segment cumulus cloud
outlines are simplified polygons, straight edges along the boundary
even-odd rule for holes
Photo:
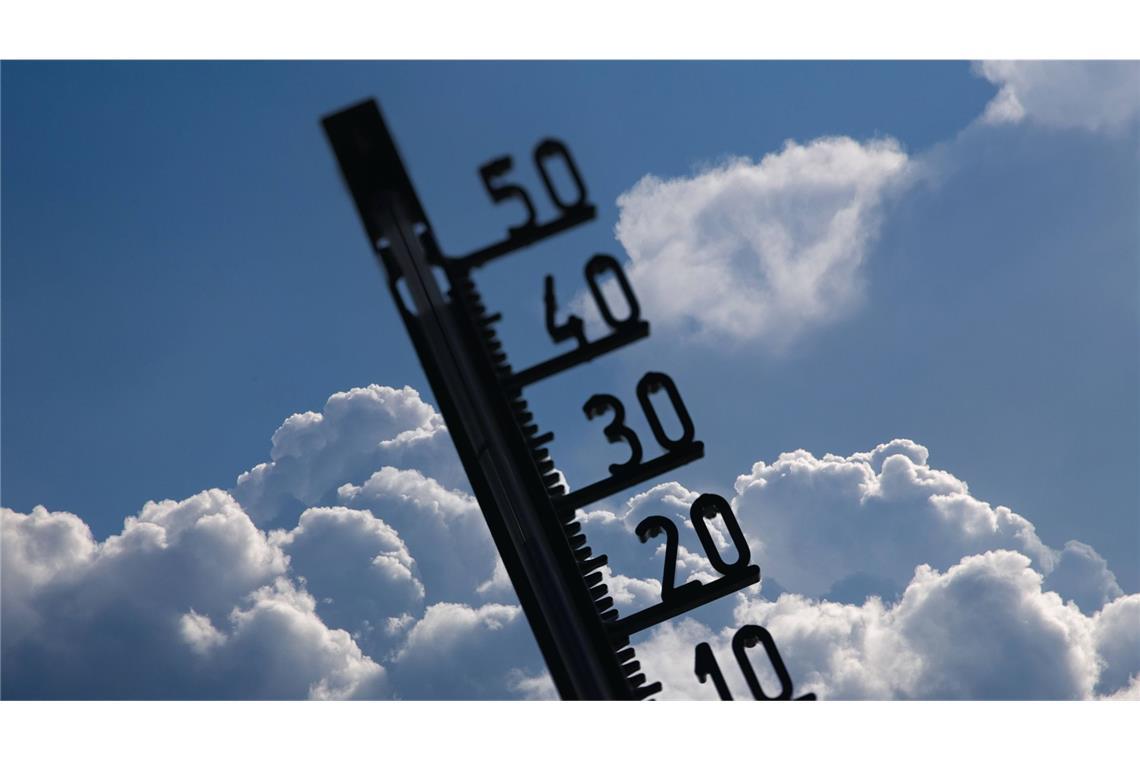
[[[384,668],[365,655],[346,631],[329,628],[316,613],[316,603],[312,596],[279,578],[272,586],[262,587],[249,596],[249,605],[233,609],[228,618],[228,625],[223,631],[213,628],[212,622],[192,611],[181,617],[180,624],[181,636],[193,652],[190,665],[195,671],[196,685],[212,698],[272,699],[277,698],[345,699],[350,698],[377,698],[389,695]]]
[[[1090,546],[1071,541],[1062,551],[1050,548],[1039,539],[1033,524],[1007,507],[991,505],[971,495],[967,483],[928,464],[928,449],[910,440],[898,439],[845,457],[831,454],[818,457],[802,449],[782,454],[771,464],[760,461],[736,480],[733,508],[748,540],[753,561],[766,568],[766,583],[778,582],[777,588],[839,601],[861,602],[868,594],[893,599],[901,593],[917,565],[927,563],[944,570],[965,556],[1004,547],[1024,553],[1060,589],[1091,612],[1122,593],[1106,563]],[[620,507],[600,506],[583,515],[582,521],[594,544],[614,557],[614,568],[632,577],[659,577],[664,544],[638,552],[629,548],[635,526],[648,515],[668,516],[679,527],[678,582],[717,576],[705,557],[690,520],[690,506],[699,494],[671,481],[633,496]],[[717,521],[709,526],[716,545],[730,561],[734,558],[732,543]]]
[[[1123,691],[1140,699],[1135,687],[1136,682],[1140,675],[1140,593],[1122,597],[1105,606],[1095,617],[1096,625],[1094,633],[1097,652],[1103,664],[1100,680],[1101,692],[1109,695]]]
[[[798,689],[831,698],[1052,698],[1129,697],[1131,680],[1140,668],[1140,595],[1124,596],[1103,559],[1091,547],[1071,540],[1060,551],[1043,544],[1031,522],[1006,507],[991,505],[972,496],[965,481],[929,465],[929,450],[913,441],[898,439],[845,457],[796,451],[784,454],[771,464],[760,462],[737,480],[733,508],[750,542],[750,552],[766,573],[763,596],[751,589],[649,633],[635,646],[648,671],[669,685],[662,698],[717,698],[711,684],[701,685],[693,675],[694,646],[705,640],[712,645],[737,699],[749,694],[729,647],[732,635],[741,624],[762,624],[773,633]],[[669,516],[680,529],[679,579],[715,576],[693,536],[689,509],[697,494],[676,483],[665,483],[633,497],[621,507],[599,507],[582,518],[593,544],[603,544],[625,573],[647,585],[660,573],[662,550],[650,557],[630,550],[633,525],[650,514]],[[728,537],[712,529],[717,545],[731,553]],[[773,672],[767,669],[767,691],[778,692]],[[764,682],[763,656],[758,649],[756,668]]]
[[[3,689],[5,696],[90,697],[335,698],[541,695],[545,671],[473,497],[459,488],[458,463],[439,415],[412,390],[370,386],[332,395],[321,412],[291,415],[273,436],[271,460],[242,475],[233,491],[209,490],[181,502],[150,502],[125,522],[123,530],[99,543],[78,516],[37,507],[29,514],[3,511]],[[468,678],[433,671],[424,647],[431,645],[440,661],[462,670],[462,653],[471,653],[476,667]],[[479,624],[463,628],[461,610],[471,610]]]
[[[858,305],[862,292],[861,266],[880,223],[880,207],[888,190],[905,175],[909,158],[898,143],[888,139],[859,142],[846,137],[826,137],[801,145],[789,140],[779,152],[766,155],[758,162],[739,157],[686,178],[645,177],[618,199],[620,215],[615,232],[630,258],[628,273],[646,313],[651,314],[654,323],[706,338],[723,338],[780,349],[801,334],[839,318]]]
[[[411,554],[396,530],[369,512],[339,506],[310,508],[303,513],[296,528],[288,532],[276,532],[270,539],[289,555],[292,573],[305,584],[306,590],[315,597],[321,618],[330,625],[350,632],[356,642],[369,652],[377,651],[392,639],[388,619],[418,614],[423,608],[425,591]]]
[[[0,510],[0,569],[0,596],[3,602],[3,633],[6,640],[21,640],[40,623],[42,615],[36,608],[36,598],[55,578],[76,578],[88,567],[98,546],[88,526],[78,516],[64,512],[51,512],[42,506],[37,506],[27,515],[7,509]]]
[[[1099,610],[1107,603],[1121,596],[1123,592],[1113,572],[1109,569],[1106,561],[1090,546],[1078,541],[1068,541],[1057,557],[1053,570],[1048,576],[1046,587],[1057,592],[1064,598],[1072,601],[1085,612],[1093,612]]]
[[[274,455],[253,486],[203,492],[183,501],[148,502],[118,533],[98,542],[78,516],[37,507],[30,514],[2,511],[2,686],[5,697],[136,698],[553,698],[556,694],[473,497],[448,480],[449,459],[436,471],[419,446],[441,434],[437,416],[413,391],[374,387],[334,395],[323,414],[294,415],[274,437]],[[980,501],[956,475],[932,467],[925,446],[901,439],[846,456],[789,452],[738,477],[732,505],[765,576],[763,589],[749,588],[637,637],[635,643],[648,675],[665,683],[662,698],[715,698],[714,690],[693,677],[693,647],[710,642],[737,699],[748,695],[729,648],[733,631],[749,622],[771,630],[798,688],[832,698],[1136,698],[1140,659],[1140,595],[1124,596],[1102,557],[1078,541],[1057,550],[1044,544],[1029,521],[1007,508]],[[661,537],[639,542],[633,528],[648,515],[667,515],[679,528],[677,583],[717,577],[690,524],[690,506],[699,494],[678,483],[663,483],[617,505],[599,504],[579,516],[594,548],[611,556],[604,580],[623,615],[659,602],[664,555]],[[328,411],[339,404],[360,405],[369,421],[360,425]],[[710,535],[727,560],[735,552],[728,534],[713,522]],[[240,492],[259,502],[259,526],[235,496]],[[332,450],[345,454],[352,467],[325,461]],[[775,689],[755,649],[757,672]]]
[[[999,91],[987,106],[981,118],[981,122],[990,124],[1015,123],[1028,120],[1055,128],[1077,128],[1105,132],[1117,131],[1133,123],[1140,114],[1140,63],[1133,61],[986,61],[975,64],[974,71],[999,87]]]
[[[101,543],[92,540],[89,528],[74,515],[37,508],[29,515],[3,510],[3,693],[9,698],[499,698],[545,694],[541,658],[518,606],[493,602],[479,607],[445,601],[425,607],[425,591],[409,548],[392,527],[367,511],[338,506],[306,509],[296,528],[267,535],[256,528],[229,494],[215,489],[179,502],[148,503],[137,517],[128,518],[124,530]],[[477,594],[478,578],[463,574],[465,599]]]
[[[284,579],[288,557],[257,528],[228,493],[212,489],[182,501],[147,502],[137,517],[128,517],[121,532],[97,543],[86,525],[74,515],[37,508],[29,515],[2,510],[3,692],[11,698],[223,698],[236,696],[270,698],[374,696],[384,681],[384,668],[364,656],[344,631],[331,631],[316,614],[313,598]]]
[[[472,590],[482,586],[488,592],[493,588],[497,571],[497,553],[477,502],[470,494],[446,488],[434,479],[414,470],[398,470],[385,465],[360,486],[346,484],[337,491],[339,503],[385,515],[387,522],[396,528],[418,561],[418,571],[432,600],[467,599]]]
[[[363,482],[383,466],[431,472],[435,479],[452,488],[466,488],[466,482],[441,416],[410,387],[400,389],[373,385],[333,394],[324,405],[323,411],[294,414],[287,418],[272,436],[271,459],[241,474],[232,492],[258,524],[265,527],[291,527],[308,506],[334,503],[338,486]]]
[[[504,698],[516,695],[542,698],[548,694],[542,684],[541,675],[526,675],[528,666],[535,670],[541,670],[537,647],[521,609],[517,606],[491,603],[476,607],[455,603],[440,603],[431,606],[409,632],[404,644],[392,657],[396,695],[403,698],[422,699],[460,698],[473,699]]]
[[[858,605],[816,600],[793,594],[782,595],[776,602],[755,598],[738,602],[735,625],[761,624],[771,632],[796,687],[796,696],[811,691],[821,698],[924,699],[1080,699],[1094,697],[1099,678],[1104,693],[1115,693],[1116,675],[1104,667],[1097,637],[1109,633],[1116,618],[1088,617],[1053,593],[1043,590],[1041,575],[1031,568],[1030,560],[1017,552],[1002,550],[966,557],[944,573],[920,564],[897,604],[887,604],[875,596]],[[673,698],[716,698],[711,684],[700,684],[691,674],[694,646],[703,641],[710,643],[733,694],[739,700],[749,694],[729,645],[736,626],[718,631],[690,622],[663,628],[638,647],[639,656],[653,672],[676,671],[677,686],[665,696]],[[779,691],[761,648],[752,651],[753,664],[769,694]],[[680,670],[690,669],[683,680]]]
[[[1025,557],[1043,579],[1043,590],[1054,592],[1088,616],[1123,593],[1107,564],[1090,546],[1072,541],[1057,550],[1042,542],[1031,522],[1005,506],[994,506],[972,495],[965,481],[928,464],[929,450],[911,440],[899,439],[847,456],[815,456],[803,450],[782,454],[771,464],[760,461],[736,480],[733,508],[748,540],[752,561],[760,565],[764,574],[761,589],[749,588],[738,598],[775,600],[788,591],[810,598],[862,606],[871,597],[889,606],[902,598],[919,565],[945,572],[968,557],[1005,549]],[[677,582],[714,579],[718,575],[705,557],[690,520],[690,506],[699,495],[678,483],[663,483],[633,497],[620,507],[598,506],[581,517],[592,544],[609,555],[615,576],[609,580],[618,609],[632,612],[658,600],[665,544],[640,545],[632,531],[647,515],[666,515],[678,526],[680,544],[676,566]],[[728,624],[734,614],[731,602],[723,601],[698,610],[690,617],[714,630]],[[729,537],[713,523],[710,532],[721,553],[730,561],[736,556]]]
[[[994,507],[970,494],[967,484],[950,473],[929,466],[927,448],[908,440],[900,439],[845,457],[829,454],[819,458],[804,450],[781,454],[774,463],[756,462],[751,472],[736,479],[734,507],[759,561],[787,590],[844,601],[862,602],[863,596],[843,598],[834,593],[846,584],[853,591],[867,591],[890,599],[902,591],[917,565],[925,563],[944,570],[965,556],[1002,548],[1014,549],[1031,558],[1043,573],[1052,572],[1057,553],[1045,546],[1028,520],[1004,506]]]
[[[137,516],[127,517],[122,531],[99,544],[79,517],[65,512],[51,512],[40,506],[27,515],[3,509],[3,586],[5,634],[19,640],[23,630],[37,623],[20,612],[40,613],[44,610],[30,598],[74,593],[72,613],[79,619],[99,606],[116,603],[129,588],[129,602],[150,611],[168,606],[165,600],[174,596],[207,613],[229,612],[225,600],[235,600],[273,579],[286,568],[286,559],[251,522],[231,496],[220,490],[208,490],[183,501],[147,502]]]

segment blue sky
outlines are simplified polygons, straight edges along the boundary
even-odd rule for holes
[[[474,169],[493,154],[527,154],[540,136],[562,135],[577,156],[601,213],[597,224],[492,272],[510,289],[523,286],[542,296],[533,278],[561,256],[567,265],[556,269],[578,278],[583,254],[593,248],[620,253],[612,237],[616,196],[648,172],[679,174],[722,155],[764,153],[791,137],[802,139],[837,132],[868,137],[885,131],[919,147],[945,138],[931,112],[946,112],[949,125],[964,123],[981,108],[991,92],[961,65],[889,66],[817,66],[473,64],[13,64],[4,66],[4,361],[4,496],[6,506],[73,505],[103,534],[146,499],[228,484],[236,467],[263,457],[269,432],[289,413],[318,406],[330,391],[373,382],[425,386],[342,190],[317,119],[365,96],[379,96],[446,249],[459,253],[495,238],[511,218],[488,204]],[[925,108],[903,107],[896,94],[933,78],[939,83]],[[527,349],[545,351],[545,335],[531,329]],[[577,421],[577,403],[560,413]]]
[[[378,97],[445,251],[457,255],[499,238],[514,216],[486,199],[475,168],[490,157],[511,152],[524,185],[538,186],[525,158],[540,139],[554,134],[571,146],[599,212],[597,222],[487,268],[480,276],[486,300],[507,314],[502,332],[516,367],[552,353],[541,323],[542,274],[554,273],[564,303],[581,289],[581,266],[596,251],[655,264],[651,231],[614,239],[622,208],[644,201],[634,190],[646,175],[685,182],[741,156],[753,161],[829,136],[882,146],[908,168],[885,170],[869,191],[855,271],[818,320],[789,312],[766,328],[730,339],[692,315],[673,314],[664,295],[642,301],[653,329],[649,340],[537,387],[529,394],[540,421],[558,434],[553,455],[573,484],[600,478],[611,456],[597,426],[581,417],[581,403],[595,390],[629,399],[642,372],[656,368],[675,377],[706,447],[706,458],[673,475],[691,489],[730,493],[736,477],[795,449],[846,456],[901,438],[927,447],[931,465],[968,483],[971,495],[1027,518],[1048,547],[1075,539],[1096,548],[1126,595],[1140,591],[1140,412],[1137,329],[1140,178],[1135,110],[1096,122],[1097,102],[1074,96],[1065,77],[980,72],[967,63],[345,63],[5,63],[2,68],[2,503],[22,514],[39,504],[78,515],[101,541],[150,499],[186,499],[209,487],[232,488],[238,474],[269,458],[270,435],[291,413],[321,409],[331,394],[372,383],[430,393],[368,249],[318,123],[321,116],[368,96]],[[1018,88],[1020,113],[991,107],[1003,82]],[[676,289],[699,288],[680,271]]]

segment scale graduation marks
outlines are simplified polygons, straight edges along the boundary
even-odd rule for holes
[[[704,450],[676,386],[667,374],[648,371],[637,385],[636,395],[651,433],[666,453],[644,462],[638,433],[626,425],[623,403],[609,393],[592,395],[582,407],[587,417],[613,414],[603,431],[610,442],[628,444],[629,460],[610,466],[610,477],[568,493],[546,447],[554,433],[540,431],[523,397],[524,387],[649,336],[649,327],[620,265],[611,256],[596,254],[585,266],[586,283],[611,334],[588,342],[580,316],[558,324],[552,276],[545,279],[546,330],[555,343],[572,342],[577,347],[518,372],[512,368],[493,327],[501,315],[486,310],[470,273],[487,263],[594,219],[596,211],[568,148],[558,140],[545,139],[533,151],[534,164],[560,217],[541,223],[526,189],[500,180],[513,166],[509,155],[484,164],[478,171],[493,202],[520,202],[527,210],[526,222],[509,229],[505,239],[460,257],[443,254],[375,100],[369,100],[324,118],[323,125],[372,246],[387,275],[389,288],[416,350],[499,553],[559,693],[563,699],[644,699],[662,690],[659,682],[648,683],[629,641],[631,635],[760,581],[760,573],[728,502],[715,494],[704,494],[692,504],[691,521],[709,561],[722,577],[713,582],[673,585],[679,532],[670,518],[649,516],[634,531],[642,543],[664,534],[666,546],[661,602],[631,615],[620,617],[602,579],[607,556],[594,554],[575,516],[576,510],[702,457]],[[771,637],[761,626],[743,626],[733,640],[733,650],[756,699],[791,699],[792,683]],[[744,649],[761,643],[781,683],[780,695],[768,698],[761,688]],[[732,699],[709,644],[699,644],[695,653],[695,672],[702,684],[710,674],[721,699]],[[736,562],[723,561],[706,523],[720,515],[738,552]],[[615,277],[629,314],[617,320],[597,281],[606,273]],[[682,426],[681,435],[671,438],[663,429],[652,396],[666,396]],[[548,173],[558,162],[569,176],[577,197],[564,199]]]

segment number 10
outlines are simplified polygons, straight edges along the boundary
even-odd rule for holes
[[[792,680],[770,633],[764,627],[756,625],[745,625],[737,631],[733,638],[732,649],[751,692],[755,700],[791,700],[793,691]],[[709,644],[702,642],[695,648],[695,673],[701,683],[705,683],[707,677],[711,676],[715,687],[721,700],[734,700]],[[763,690],[745,650],[761,642],[780,682],[781,692],[773,697],[768,696]],[[800,700],[816,700],[815,693],[809,693],[795,699]]]

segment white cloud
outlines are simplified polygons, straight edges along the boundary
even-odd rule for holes
[[[475,610],[463,604],[443,603],[430,607],[422,619],[415,624],[403,647],[393,656],[395,661],[406,661],[418,658],[432,658],[439,649],[446,648],[468,634],[471,629],[481,627],[491,630],[498,630],[513,620],[520,612],[519,608],[509,605],[489,604]]]
[[[737,478],[733,505],[760,565],[788,591],[858,603],[869,593],[891,598],[903,590],[917,565],[925,563],[944,570],[966,556],[1006,547],[1023,553],[1044,575],[1052,572],[1060,554],[1042,543],[1031,522],[1004,506],[994,507],[970,494],[967,484],[950,473],[929,466],[927,448],[908,440],[902,439],[845,457],[829,454],[819,458],[803,450],[782,454],[774,463],[757,462],[750,473]],[[1100,574],[1100,570],[1087,563],[1072,571]]]
[[[1047,579],[1046,588],[1058,592],[1064,599],[1074,601],[1085,613],[1099,610],[1107,603],[1121,596],[1122,590],[1107,563],[1092,547],[1078,541],[1068,541],[1057,557],[1057,561]]]
[[[359,646],[371,655],[379,655],[390,641],[387,619],[421,612],[425,591],[411,554],[396,530],[367,511],[334,506],[306,509],[293,531],[274,533],[271,540],[289,555],[292,575],[304,581],[305,589],[318,600],[317,608],[322,619],[331,626],[349,631]]]
[[[752,561],[762,567],[762,591],[771,600],[786,590],[836,602],[860,604],[869,596],[879,596],[889,604],[901,596],[919,564],[945,571],[966,557],[1000,549],[1012,549],[1032,559],[1035,570],[1045,576],[1045,589],[1055,591],[1090,615],[1122,593],[1105,561],[1089,546],[1071,541],[1060,551],[1042,543],[1032,523],[1006,506],[992,506],[972,495],[965,481],[929,465],[927,448],[902,438],[848,456],[815,456],[803,450],[782,454],[774,463],[757,462],[749,473],[738,478],[732,506],[748,540]],[[665,547],[660,538],[642,546],[633,534],[637,523],[651,514],[669,517],[677,525],[680,542],[675,582],[713,579],[718,575],[707,560],[690,522],[690,506],[698,494],[675,482],[658,485],[629,499],[622,508],[599,506],[580,518],[593,546],[609,555],[615,578],[607,579],[619,610],[634,611],[655,600],[652,588],[659,588]],[[725,625],[732,609],[725,602],[696,611],[695,619],[714,628]],[[729,562],[736,556],[728,536],[712,525],[709,532]],[[627,593],[632,587],[640,591],[636,598]],[[747,589],[746,596],[755,596],[757,588]]]
[[[628,613],[656,604],[661,601],[661,581],[655,578],[643,579],[614,573],[611,567],[607,566],[602,569],[603,579],[617,608]]]
[[[409,467],[418,466],[454,484],[458,464],[438,414],[412,390],[372,387],[332,395],[323,412],[290,416],[274,435],[272,461],[243,476],[233,494],[212,489],[183,501],[150,502],[120,532],[99,543],[79,517],[38,507],[28,514],[3,511],[3,687],[6,695],[72,697],[397,697],[542,695],[544,668],[475,501],[469,494]],[[266,534],[247,515],[236,494],[252,501],[265,524],[282,526]],[[471,672],[464,677],[464,653],[472,654]]]
[[[477,607],[455,603],[433,604],[408,633],[405,643],[391,658],[394,687],[397,697],[416,699],[472,699],[505,698],[515,694],[542,696],[538,682],[526,682],[519,674],[542,669],[537,647],[521,609],[517,606],[490,603]]]
[[[475,589],[476,593],[483,597],[491,599],[514,599],[514,593],[510,578],[500,557],[496,556],[495,566],[491,577],[485,581],[477,585]]]
[[[249,606],[234,609],[229,616],[229,627],[226,631],[210,630],[205,620],[182,617],[182,635],[198,657],[192,664],[200,681],[207,684],[211,698],[284,698],[336,699],[385,697],[388,693],[384,668],[363,654],[346,631],[328,628],[316,613],[316,603],[312,596],[298,589],[285,579],[279,579],[271,586],[263,587],[251,594]]]
[[[1127,686],[1116,692],[1106,695],[1100,698],[1107,700],[1140,701],[1140,674],[1131,678]]]
[[[988,61],[975,64],[975,71],[1000,88],[997,94],[988,104],[981,118],[982,122],[991,124],[1014,123],[1026,120],[1057,128],[1077,128],[1107,132],[1118,131],[1135,121],[1140,112],[1140,62],[1130,61]]]
[[[831,136],[801,144],[791,141],[758,161],[738,156],[685,177],[663,178],[648,174],[618,198],[619,219],[614,232],[631,260],[626,268],[645,313],[655,327],[729,347],[744,343],[779,351],[812,331],[854,313],[864,295],[863,264],[878,233],[886,200],[921,177],[934,181],[945,168],[938,166],[939,147],[913,158],[892,138],[860,142],[847,136]],[[1000,88],[979,119],[983,124],[1033,122],[1056,128],[1078,128],[1107,133],[1134,127],[1140,112],[1140,62],[990,61],[975,64],[974,71]],[[598,329],[598,313],[586,290],[572,300],[570,307]],[[609,282],[602,289],[615,296]]]
[[[471,599],[471,595],[482,583],[494,580],[498,555],[477,502],[467,493],[446,488],[434,479],[413,470],[398,470],[386,466],[379,469],[360,486],[345,484],[336,493],[338,501],[353,508],[363,508],[384,516],[385,522],[394,527],[417,560],[417,570],[423,581],[429,601]]]
[[[337,494],[340,499],[352,500],[393,501],[400,508],[410,507],[415,510],[428,512],[442,522],[478,511],[478,504],[470,494],[445,488],[434,479],[413,470],[399,470],[392,467],[384,466],[372,474],[362,486],[347,484],[338,489]]]
[[[3,687],[6,697],[553,698],[554,690],[473,497],[421,471],[396,467],[391,456],[439,434],[434,411],[409,390],[375,389],[334,396],[329,405],[361,403],[372,421],[360,426],[331,414],[294,416],[278,433],[272,469],[250,493],[279,522],[292,513],[293,525],[265,534],[231,494],[214,489],[181,501],[148,502],[118,533],[99,543],[79,517],[38,507],[28,515],[2,510]],[[1140,595],[1124,596],[1103,559],[1089,546],[1071,541],[1059,550],[1046,546],[1026,518],[977,499],[958,477],[930,466],[926,448],[905,439],[846,456],[789,452],[738,477],[733,506],[765,575],[764,598],[753,587],[640,636],[635,643],[646,674],[665,683],[663,698],[716,696],[693,678],[693,648],[700,640],[712,643],[734,692],[746,694],[727,645],[738,624],[759,623],[771,629],[800,691],[813,690],[823,697],[1135,697],[1140,661]],[[633,530],[648,515],[671,516],[680,531],[677,583],[715,576],[690,524],[689,509],[698,492],[666,482],[613,507],[602,504],[579,516],[592,546],[612,559],[604,578],[619,609],[627,614],[658,602],[664,551],[660,535],[641,544]],[[712,537],[731,559],[730,539],[714,527]],[[355,464],[345,469],[324,460],[335,452]],[[318,493],[338,507],[304,503]],[[384,440],[392,451],[374,454]]]
[[[206,616],[192,610],[182,615],[180,619],[179,629],[182,638],[196,654],[204,656],[226,642],[226,636],[215,628],[211,620]]]
[[[89,527],[78,516],[64,512],[51,512],[42,506],[37,506],[27,515],[4,508],[0,512],[0,597],[3,601],[3,634],[6,642],[19,641],[38,625],[42,614],[36,607],[36,597],[53,579],[78,577],[88,567],[98,547]]]
[[[831,698],[1086,698],[1111,695],[1127,697],[1130,680],[1140,669],[1140,594],[1124,597],[1105,561],[1089,546],[1071,541],[1060,551],[1043,544],[1030,522],[1006,507],[994,507],[970,494],[965,481],[929,466],[927,448],[903,438],[844,457],[797,451],[783,454],[772,464],[760,462],[737,480],[734,509],[749,541],[753,559],[764,568],[766,599],[748,592],[704,609],[674,625],[661,626],[636,646],[647,672],[668,684],[663,698],[717,698],[711,685],[700,685],[693,675],[693,649],[702,640],[713,645],[738,700],[749,694],[728,646],[732,635],[745,622],[769,627],[797,683],[797,694],[810,690]],[[684,562],[686,535],[696,555],[703,554],[690,535],[689,509],[697,494],[676,483],[665,483],[627,500],[625,509],[600,508],[582,518],[592,543],[602,543],[624,572],[634,577],[659,578],[662,551],[649,562],[639,559],[631,528],[647,515],[660,514],[675,521],[682,541],[677,580],[698,574]]]
[[[1101,691],[1106,694],[1131,689],[1131,693],[1135,693],[1135,682],[1140,676],[1140,593],[1121,597],[1107,605],[1096,616],[1095,640],[1098,655],[1105,666],[1100,678]]]
[[[452,488],[466,488],[466,482],[441,416],[409,386],[401,389],[372,385],[331,395],[322,411],[290,415],[272,436],[271,460],[240,474],[232,491],[258,525],[265,527],[291,527],[306,507],[336,503],[336,489],[347,483],[362,483],[383,466],[431,472],[435,479]]]
[[[925,699],[1044,698],[1079,699],[1114,693],[1119,676],[1135,672],[1137,654],[1114,670],[1105,668],[1098,641],[1102,636],[1120,644],[1121,653],[1135,640],[1137,619],[1124,623],[1132,639],[1123,641],[1113,626],[1118,616],[1087,616],[1042,587],[1041,578],[1022,554],[1004,550],[966,557],[943,573],[925,565],[919,566],[898,603],[891,606],[874,597],[858,605],[815,600],[787,593],[775,601],[741,598],[737,605],[735,626],[716,631],[692,621],[662,627],[637,649],[648,670],[671,681],[664,698],[717,699],[712,683],[700,684],[692,673],[695,645],[703,641],[711,645],[735,699],[750,697],[729,644],[737,625],[761,624],[771,632],[795,685],[795,697],[813,691],[819,698]],[[778,691],[761,649],[751,651],[753,666],[770,694]],[[1140,595],[1127,602],[1133,613]]]
[[[267,535],[256,528],[229,494],[215,489],[179,502],[147,503],[137,517],[128,518],[123,531],[100,543],[93,540],[87,526],[75,516],[39,508],[26,515],[3,509],[3,691],[9,697],[102,698],[404,698],[541,696],[543,670],[537,648],[519,608],[512,604],[469,605],[444,601],[424,608],[424,587],[417,575],[417,563],[396,530],[369,512],[340,507],[307,509],[295,529]],[[479,578],[463,574],[463,598],[475,596]],[[460,519],[450,543],[459,547],[469,526]],[[528,674],[525,682],[512,677],[512,672]]]
[[[555,700],[559,698],[557,690],[550,676],[545,672],[535,675],[514,668],[508,675],[508,685],[512,692],[527,700]]]
[[[687,178],[663,179],[648,175],[618,199],[620,214],[615,233],[632,260],[627,269],[644,310],[654,323],[703,337],[753,343],[779,349],[803,333],[847,314],[858,304],[862,293],[861,265],[879,226],[879,208],[889,187],[907,173],[908,157],[896,141],[885,139],[861,143],[846,137],[827,137],[802,145],[788,141],[780,152],[766,155],[758,162],[740,157]]]
[[[30,516],[3,509],[3,690],[10,697],[100,698],[283,697],[375,695],[384,678],[383,668],[363,655],[345,632],[330,630],[315,613],[315,601],[284,578],[288,557],[250,522],[238,503],[225,491],[210,490],[181,501],[148,502],[136,517],[128,517],[121,532],[98,544],[85,524],[73,515],[36,508]]]
[[[1047,578],[1047,585],[1092,613],[1122,592],[1103,559],[1089,546],[1072,541],[1062,550],[1051,549],[1040,540],[1032,523],[1005,506],[993,506],[973,496],[965,482],[928,464],[928,449],[912,441],[900,439],[846,457],[828,454],[818,458],[804,449],[780,455],[774,463],[756,462],[750,472],[737,478],[732,505],[750,546],[752,561],[761,566],[768,586],[836,601],[860,602],[870,594],[892,599],[902,592],[917,566],[925,563],[944,570],[967,556],[1005,547],[1024,553]],[[660,484],[630,498],[621,508],[599,506],[580,518],[594,546],[610,555],[614,571],[629,578],[660,579],[664,545],[660,539],[641,546],[632,531],[643,518],[655,514],[670,517],[679,528],[678,582],[715,576],[692,527],[689,508],[698,494],[675,482]],[[728,560],[735,556],[728,536],[711,523],[709,532]]]

